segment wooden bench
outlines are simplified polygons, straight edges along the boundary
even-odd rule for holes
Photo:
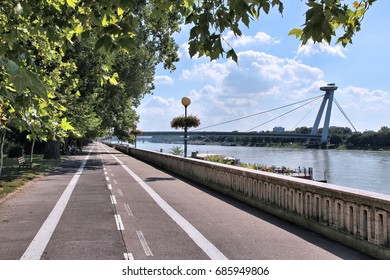
[[[22,170],[21,169],[21,168],[26,167],[28,170],[28,168],[32,168],[32,163],[28,162],[26,162],[23,156],[21,157],[20,158],[19,156],[18,161],[19,166],[18,171]]]

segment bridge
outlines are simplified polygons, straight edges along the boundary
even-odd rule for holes
[[[263,132],[244,132],[234,131],[230,132],[218,131],[188,131],[187,134],[189,136],[229,136],[252,137],[276,138],[287,138],[306,139],[310,138],[313,139],[320,140],[322,136],[320,135],[299,134],[297,133],[285,133]],[[179,131],[144,131],[141,137],[148,136],[165,136],[172,135],[183,136],[183,132]]]
[[[334,93],[338,87],[333,83],[331,83],[319,88],[326,93],[323,96],[322,102],[310,134],[303,134],[287,132],[286,133],[268,132],[264,132],[252,131],[254,130],[244,132],[240,131],[208,131],[196,129],[189,131],[185,131],[186,136],[184,136],[186,142],[188,136],[231,136],[250,137],[273,138],[304,139],[306,140],[306,146],[315,148],[327,146],[330,121],[333,102],[337,105],[346,118],[354,129],[356,130],[351,122],[334,97]],[[144,131],[140,137],[164,136],[173,135],[182,136],[184,132],[178,131]],[[319,134],[319,126],[325,112],[324,122],[321,134]],[[240,120],[251,116],[245,116],[236,120]],[[234,121],[234,120],[228,121],[221,123],[224,124]],[[282,116],[295,110],[295,109],[283,114]],[[209,126],[207,128],[219,125],[220,124]],[[278,118],[278,117],[271,119],[273,120]],[[305,102],[306,100],[297,103]],[[287,107],[288,105],[281,107]],[[272,111],[269,110],[265,112]],[[309,104],[307,103],[303,105]]]

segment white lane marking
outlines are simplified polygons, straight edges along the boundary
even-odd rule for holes
[[[134,260],[134,258],[132,253],[124,253],[124,259],[127,260]]]
[[[130,207],[127,203],[124,203],[124,207],[126,211],[129,216],[134,216],[132,211]]]
[[[110,195],[110,197],[112,204],[115,204],[113,205],[117,204],[117,203],[116,199],[114,195]]]
[[[103,167],[103,170],[106,171],[106,167]]]
[[[111,172],[111,177],[115,177],[116,176],[112,173]]]
[[[107,175],[108,174],[107,171],[104,171],[104,174]]]
[[[208,240],[193,226],[183,217],[166,202],[148,185],[132,171],[121,161],[114,155],[112,154],[104,147],[104,148],[135,180],[155,201],[193,240],[212,260],[227,260],[228,258],[217,248]]]
[[[117,184],[118,184],[118,181],[115,179],[113,179],[114,183]]]
[[[118,193],[120,196],[124,196],[124,195],[121,189],[118,189]]]
[[[147,257],[148,256],[153,256],[153,254],[142,232],[143,231],[136,231],[138,237],[140,241],[144,251]]]
[[[114,215],[118,231],[119,230],[124,230],[124,226],[121,218],[119,214],[116,214]]]
[[[39,260],[41,257],[56,227],[67,205],[73,191],[80,177],[94,147],[92,146],[88,154],[84,159],[82,163],[75,174],[70,181],[59,199],[49,215],[22,256],[20,260]]]
[[[109,181],[109,177],[106,176],[105,179],[106,177],[106,181]]]
[[[108,190],[112,190],[112,185],[111,184],[107,184],[107,186]]]

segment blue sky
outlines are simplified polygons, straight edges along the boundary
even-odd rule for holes
[[[303,25],[305,8],[304,1],[285,1],[285,9],[283,17],[274,9],[269,15],[262,15],[258,21],[252,22],[250,28],[243,27],[244,36],[236,38],[230,33],[224,34],[225,39],[233,46],[239,57],[239,63],[224,59],[211,62],[208,58],[190,58],[186,52],[189,27],[185,26],[176,37],[181,59],[173,73],[161,68],[156,71],[154,94],[146,96],[137,110],[140,116],[139,129],[144,131],[161,130],[171,130],[170,125],[172,118],[184,114],[184,108],[181,104],[181,97],[188,96],[192,102],[188,109],[188,113],[198,116],[201,121],[200,128],[258,113],[321,95],[320,87],[333,82],[339,88],[335,93],[335,98],[358,131],[372,130],[377,131],[383,126],[390,126],[390,70],[389,35],[390,19],[387,14],[390,9],[390,1],[379,0],[371,8],[363,21],[362,30],[356,34],[352,44],[344,48],[340,45],[308,44],[302,47],[299,41],[293,36],[288,36],[290,29]],[[276,126],[281,126],[290,131],[301,126],[312,126],[319,108],[317,101],[273,121],[269,121],[302,104],[297,105],[208,129],[223,131],[271,130]],[[352,127],[337,107],[333,105],[331,125]]]

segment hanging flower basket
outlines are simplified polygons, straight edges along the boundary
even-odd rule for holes
[[[188,117],[183,116],[175,117],[171,122],[171,127],[175,129],[182,129],[186,127],[189,128],[193,127],[197,127],[200,125],[200,121],[197,116],[191,115],[187,116]]]
[[[135,129],[129,132],[131,133],[129,134],[133,135],[138,136],[136,135],[141,135],[142,133],[142,131],[137,129]]]

